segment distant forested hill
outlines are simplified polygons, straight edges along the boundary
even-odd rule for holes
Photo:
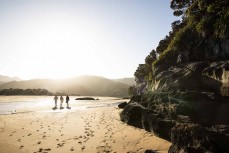
[[[54,94],[45,89],[15,89],[9,88],[11,89],[4,89],[0,90],[0,95],[51,95],[49,96],[53,95],[54,95]]]
[[[16,81],[20,81],[21,79],[17,77],[11,77],[0,75],[0,84],[4,83],[5,82]]]
[[[68,79],[60,80],[42,79],[38,79],[22,81],[14,81],[6,83],[0,85],[0,89],[20,88],[21,89],[35,89],[39,88],[42,89],[46,89],[51,92],[55,93],[56,92],[71,94],[74,94],[86,96],[86,95],[91,96],[112,96],[123,97],[128,96],[128,91],[129,85],[118,82],[112,81],[112,80],[101,77],[95,76],[78,76],[80,77],[76,77]]]
[[[130,78],[125,78],[117,79],[113,79],[113,81],[123,83],[131,86],[135,84],[136,84],[135,79],[134,77]]]

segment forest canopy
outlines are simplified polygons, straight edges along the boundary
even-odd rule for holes
[[[54,95],[54,94],[45,89],[24,89],[26,90],[22,89],[15,89],[9,88],[11,89],[6,89],[0,90],[0,95]]]
[[[178,63],[178,56],[180,56],[179,62],[191,62],[209,60],[209,61],[220,60],[224,60],[229,58],[228,48],[229,32],[229,0],[171,0],[170,6],[173,11],[173,16],[179,16],[181,20],[174,21],[171,25],[172,29],[169,33],[165,38],[161,40],[156,48],[156,50],[152,50],[145,60],[145,64],[139,64],[139,65],[134,74],[136,79],[140,83],[144,81],[149,82],[152,80],[154,67],[157,67],[163,65],[174,65]]]

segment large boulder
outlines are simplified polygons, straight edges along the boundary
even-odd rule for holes
[[[213,130],[218,130],[215,128],[206,128],[202,126],[195,124],[177,124],[177,125],[173,127],[170,133],[170,134],[172,145],[169,150],[169,153],[185,152],[186,153],[193,153],[220,152],[218,153],[225,152],[229,152],[229,136],[226,134],[220,133]]]
[[[154,133],[157,136],[170,141],[169,133],[171,129],[172,129],[174,125],[175,127],[176,122],[173,120],[166,118],[165,119],[163,118],[157,117],[160,115],[156,114],[151,114],[153,113],[149,114],[147,120],[142,121],[144,129],[147,129],[147,125],[148,127],[150,132]]]
[[[118,107],[122,109],[125,108],[126,104],[127,106],[127,102],[123,102],[119,104],[118,103]]]
[[[122,121],[130,125],[135,126],[141,128],[142,128],[141,120],[142,116],[142,112],[144,109],[142,106],[135,102],[136,103],[131,103],[126,106],[123,110],[121,114],[120,113],[121,121]]]
[[[163,116],[162,114],[158,114],[155,112],[144,107],[137,103],[129,103],[124,109],[121,114],[120,116],[122,121],[130,125],[140,128],[144,128],[144,129],[153,133],[158,136],[168,140],[170,140],[169,135],[169,133],[172,128],[175,124],[176,122],[173,120],[163,118]]]

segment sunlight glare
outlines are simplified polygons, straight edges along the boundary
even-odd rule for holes
[[[22,31],[27,31],[24,35],[23,39],[15,38],[19,40],[17,48],[20,48],[20,54],[24,54],[25,59],[19,64],[22,68],[21,73],[25,74],[24,78],[30,78],[35,76],[38,78],[44,78],[46,77],[59,79],[77,75],[77,72],[81,72],[78,74],[83,74],[92,73],[96,70],[96,66],[102,67],[104,66],[102,62],[104,53],[106,49],[106,47],[100,37],[98,29],[95,30],[94,27],[89,26],[90,24],[79,23],[79,22],[72,20],[63,19],[53,20],[56,19],[52,17],[52,20],[38,20],[43,22],[36,23],[36,21],[28,23],[30,28]],[[59,20],[64,22],[59,23]],[[38,72],[45,72],[41,74]]]

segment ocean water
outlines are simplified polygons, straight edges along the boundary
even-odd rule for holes
[[[53,96],[0,96],[0,115],[7,114],[13,114],[21,112],[56,112],[69,111],[73,111],[77,109],[89,109],[101,107],[117,107],[118,104],[122,102],[127,100],[120,99],[115,97],[94,97],[92,98],[97,98],[100,100],[75,100],[75,98],[79,98],[79,96],[70,96],[70,100],[69,104],[71,108],[70,110],[66,109],[58,109],[54,111],[51,109],[54,107],[54,103]],[[66,103],[64,102],[62,107],[66,107]],[[58,101],[58,108],[60,104],[60,101]]]

